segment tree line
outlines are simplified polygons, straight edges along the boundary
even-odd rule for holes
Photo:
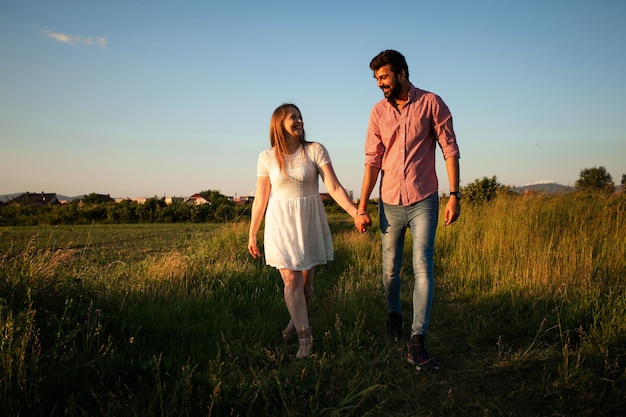
[[[130,200],[124,200],[120,202],[113,202],[103,199],[101,195],[93,193],[63,205],[53,205],[32,207],[10,204],[0,207],[0,226],[7,226],[39,225],[108,224],[159,223],[210,222],[229,222],[250,217],[250,204],[236,205],[225,196],[214,190],[199,192],[210,204],[193,205],[177,201],[167,204],[163,198],[155,197],[147,199],[143,204]]]
[[[463,201],[471,203],[481,203],[489,201],[500,195],[513,195],[517,194],[508,186],[499,183],[496,176],[490,178],[486,177],[476,180],[461,189],[463,196]],[[599,167],[587,168],[580,170],[579,177],[575,184],[575,191],[583,193],[596,193],[608,195],[615,193],[616,188],[611,175],[607,171],[605,167]],[[621,189],[623,194],[626,187],[626,174],[622,174]]]
[[[10,204],[0,207],[0,226],[14,226],[102,224],[123,224],[144,223],[227,222],[249,220],[252,204],[236,205],[218,191],[208,190],[199,193],[211,204],[189,205],[177,200],[168,205],[163,198],[153,197],[142,203],[126,200],[119,202],[112,202],[104,200],[101,195],[93,193],[65,205],[32,207]],[[497,176],[480,178],[461,188],[464,203],[474,204],[487,202],[501,195],[517,195],[511,188],[498,182]],[[615,185],[611,176],[604,167],[594,167],[581,170],[579,179],[575,183],[576,192],[589,192],[609,195],[615,192]],[[323,202],[329,213],[342,212],[340,206],[330,198]],[[623,196],[626,183],[626,173],[621,180]]]

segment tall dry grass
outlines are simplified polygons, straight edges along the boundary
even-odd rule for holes
[[[500,198],[490,204],[463,207],[464,213],[456,226],[441,229],[438,236],[441,276],[440,284],[449,301],[467,303],[475,315],[469,319],[468,328],[476,336],[467,338],[472,341],[490,339],[495,342],[500,365],[523,370],[538,358],[555,365],[555,369],[540,371],[541,376],[550,386],[543,389],[578,390],[584,398],[591,401],[598,391],[613,391],[618,381],[624,380],[626,330],[624,278],[626,274],[626,237],[626,205],[623,197],[602,198],[590,195],[571,194],[556,196],[534,196],[515,198]]]
[[[626,295],[624,288],[626,241],[625,199],[562,194],[554,197],[500,198],[486,205],[463,204],[463,215],[454,226],[439,226],[436,249],[436,295],[427,346],[442,365],[440,373],[420,375],[403,360],[403,345],[384,338],[385,308],[380,279],[380,236],[375,227],[365,234],[356,233],[346,215],[330,214],[335,246],[335,261],[318,268],[310,314],[315,333],[315,357],[301,362],[293,358],[297,346],[283,341],[280,332],[288,320],[278,273],[246,254],[247,224],[209,225],[140,225],[3,228],[0,232],[0,381],[1,407],[3,415],[157,415],[164,416],[227,415],[344,416],[447,415],[562,415],[575,416],[626,414]],[[410,239],[407,235],[402,302],[406,312],[411,310]]]

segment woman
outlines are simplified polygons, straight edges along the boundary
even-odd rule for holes
[[[355,225],[359,225],[366,221],[337,179],[327,151],[320,143],[306,141],[301,111],[294,104],[283,104],[274,111],[270,124],[270,138],[271,148],[263,151],[258,158],[256,191],[252,209],[248,248],[250,253],[255,259],[261,255],[256,238],[264,213],[265,217],[264,243],[266,264],[278,269],[284,284],[284,297],[291,319],[283,333],[285,339],[297,335],[299,339],[299,347],[296,358],[310,357],[313,344],[313,338],[308,316],[308,303],[312,297],[315,266],[333,260],[333,244],[322,200],[319,194],[318,175],[321,177],[327,190],[336,202],[355,219]]]

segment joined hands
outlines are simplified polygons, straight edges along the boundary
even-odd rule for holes
[[[364,214],[359,214],[354,217],[354,222],[356,230],[360,232],[360,233],[364,233],[366,232],[368,227],[372,225],[372,222],[370,216],[366,213],[362,213]]]

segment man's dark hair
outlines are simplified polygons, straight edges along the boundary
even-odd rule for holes
[[[373,72],[377,70],[384,66],[389,64],[391,70],[394,74],[398,74],[401,70],[405,70],[407,79],[409,78],[409,71],[407,63],[405,57],[400,53],[394,50],[384,50],[374,57],[370,63],[370,68]]]

